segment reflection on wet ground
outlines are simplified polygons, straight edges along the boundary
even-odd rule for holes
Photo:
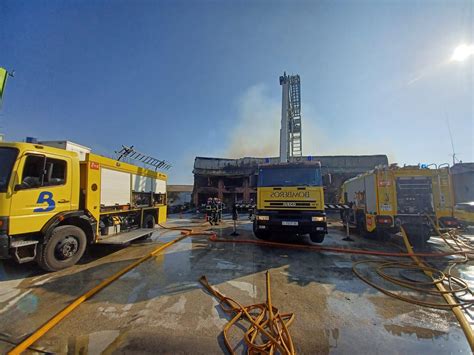
[[[75,354],[84,353],[221,353],[223,349],[220,333],[228,318],[221,310],[216,300],[203,290],[197,281],[203,273],[220,291],[244,304],[262,302],[265,294],[265,270],[271,270],[273,301],[281,311],[295,312],[296,318],[291,330],[298,353],[422,353],[469,352],[468,344],[454,316],[448,311],[423,308],[387,297],[358,280],[352,273],[352,262],[369,258],[365,256],[313,252],[228,243],[212,243],[205,236],[186,239],[128,273],[80,307],[37,343],[34,347],[54,352]],[[47,274],[37,271],[34,264],[17,265],[10,262],[0,263],[0,339],[16,342],[34,330],[77,296],[91,288],[102,280],[163,243],[176,237],[179,232],[159,230],[147,241],[133,244],[126,248],[94,247],[79,264],[68,270]],[[354,236],[355,242],[343,242],[344,232],[334,223],[324,244],[345,247],[397,251],[397,244],[384,244]],[[241,239],[252,238],[250,222],[240,221],[238,227]],[[203,221],[186,218],[170,220],[173,225],[197,225]],[[219,236],[230,239],[231,223],[225,223],[216,229]],[[472,282],[473,276],[472,265],[465,265],[461,271],[466,279]],[[12,346],[0,340],[0,352],[4,352]],[[435,237],[429,247],[434,250],[440,248]],[[304,245],[310,243],[307,239],[298,242]]]

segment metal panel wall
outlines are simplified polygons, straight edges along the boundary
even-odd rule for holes
[[[101,170],[101,205],[108,206],[121,205],[125,205],[130,203],[131,194],[130,191],[131,175],[128,173],[121,172],[109,169],[103,168]]]
[[[156,179],[155,181],[154,192],[156,193],[165,194],[166,192],[166,183],[165,181]]]
[[[348,202],[351,202],[355,204],[355,206],[361,207],[365,205],[365,190],[364,177],[358,177],[353,179],[346,184],[346,189],[348,200]]]
[[[153,179],[149,177],[132,174],[132,190],[135,192],[149,192],[153,191]]]
[[[371,174],[365,177],[365,187],[366,195],[365,193],[366,203],[366,209],[367,213],[375,214],[377,211],[376,189],[375,180],[375,174]]]

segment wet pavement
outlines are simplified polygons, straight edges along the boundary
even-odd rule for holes
[[[388,297],[364,283],[352,273],[353,261],[370,259],[370,256],[316,252],[231,243],[213,243],[205,235],[184,239],[128,273],[83,304],[36,343],[33,348],[47,352],[77,354],[116,353],[168,353],[219,354],[225,350],[220,332],[230,318],[221,309],[216,299],[206,292],[197,280],[204,274],[220,291],[244,304],[259,303],[265,301],[265,270],[271,271],[273,304],[282,312],[294,312],[296,318],[290,329],[298,354],[327,353],[384,353],[388,354],[451,353],[470,353],[469,346],[453,312],[420,307]],[[128,247],[97,246],[91,249],[78,266],[55,273],[43,273],[33,264],[17,265],[9,261],[0,263],[0,353],[4,352],[40,326],[79,295],[87,291],[106,278],[163,243],[177,237],[180,232],[158,229],[149,241],[134,243]],[[397,242],[380,242],[353,236],[354,242],[343,241],[344,233],[337,223],[333,223],[323,245],[372,250],[400,251]],[[239,239],[253,239],[250,223],[243,221],[238,224]],[[232,227],[229,221],[215,230],[221,238],[231,238]],[[178,218],[169,220],[169,225],[199,225],[202,221]],[[460,272],[470,284],[474,281],[474,267],[466,264]],[[440,240],[433,238],[428,248],[434,250],[442,248]],[[295,242],[305,245],[311,244],[306,238]],[[237,330],[234,335],[237,343],[240,335]],[[397,290],[393,284],[386,287]]]

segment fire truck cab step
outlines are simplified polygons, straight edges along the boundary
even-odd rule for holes
[[[14,251],[13,255],[16,261],[21,264],[27,262],[35,260],[36,256],[36,246],[39,242],[35,240],[26,240],[24,241],[13,241],[10,246]],[[27,249],[25,247],[31,247]]]

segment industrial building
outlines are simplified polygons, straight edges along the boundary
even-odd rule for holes
[[[198,206],[206,202],[208,197],[219,197],[225,204],[230,205],[235,201],[248,202],[252,199],[256,200],[256,184],[257,168],[259,164],[276,163],[280,161],[280,157],[268,158],[255,158],[249,157],[237,159],[233,159],[202,157],[195,157],[193,172],[194,176],[193,203]],[[325,202],[334,203],[338,201],[340,187],[345,180],[372,169],[380,165],[388,165],[388,159],[386,155],[356,155],[352,156],[321,156],[301,157],[301,160],[315,160],[320,162],[322,167],[323,179],[325,183]]]
[[[168,212],[172,213],[189,208],[190,204],[191,204],[192,198],[191,199],[193,189],[193,185],[167,185],[167,192]]]
[[[474,201],[474,163],[470,162],[471,163],[458,163],[452,166],[451,171],[453,182],[455,201],[457,203],[467,202]]]

